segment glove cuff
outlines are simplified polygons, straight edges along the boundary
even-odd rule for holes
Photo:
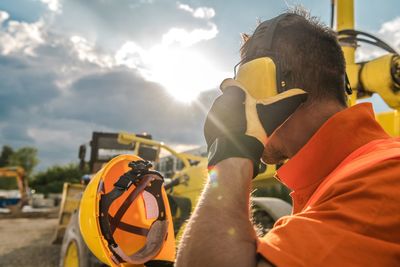
[[[214,166],[221,161],[225,159],[234,157],[250,159],[253,163],[253,178],[258,175],[259,170],[260,160],[264,150],[264,146],[259,140],[254,137],[249,136],[245,135],[235,135],[237,136],[223,137],[217,138],[208,149],[208,167]]]

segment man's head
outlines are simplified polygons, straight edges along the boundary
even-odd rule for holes
[[[293,156],[309,139],[330,116],[346,107],[345,78],[345,63],[343,54],[334,32],[328,27],[323,25],[301,8],[287,12],[290,14],[280,20],[274,32],[271,48],[266,47],[265,51],[253,49],[253,43],[256,39],[257,34],[264,34],[258,30],[252,36],[244,35],[244,43],[241,49],[242,64],[253,59],[274,54],[275,64],[279,64],[281,79],[286,82],[285,89],[298,88],[308,92],[308,100],[271,136],[264,152],[263,160],[273,165]]]

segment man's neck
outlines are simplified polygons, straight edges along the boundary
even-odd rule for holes
[[[336,102],[332,101],[321,101],[319,102],[315,101],[315,102],[301,106],[283,126],[278,130],[281,137],[285,142],[284,144],[287,155],[290,158],[294,156],[310,139],[327,120],[335,114],[345,109],[346,107],[340,105]]]

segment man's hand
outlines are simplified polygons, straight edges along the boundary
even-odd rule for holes
[[[264,99],[255,99],[247,92],[243,85],[232,79],[225,79],[221,85],[223,94],[216,99],[207,117],[204,128],[204,133],[208,148],[209,158],[209,166],[213,166],[225,159],[232,157],[247,158],[253,162],[253,176],[257,175],[261,156],[268,138],[273,132],[277,128],[289,117],[306,98],[306,93],[299,89],[291,89],[275,96]]]

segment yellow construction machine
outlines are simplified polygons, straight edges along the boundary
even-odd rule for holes
[[[21,210],[22,206],[28,204],[28,185],[27,181],[25,177],[25,170],[21,167],[4,167],[0,169],[0,208],[10,209],[11,213],[12,211]]]
[[[349,99],[349,104],[354,105],[358,99],[367,98],[377,93],[392,110],[392,111],[377,114],[377,119],[386,131],[393,136],[400,136],[400,119],[399,115],[400,105],[400,57],[397,51],[388,44],[376,37],[368,33],[354,29],[354,0],[332,0],[332,13],[337,15],[332,17],[332,26],[333,24],[333,18],[336,17],[336,29],[338,33],[338,38],[342,47],[346,61],[346,71],[349,79],[349,83],[353,91]],[[355,58],[356,50],[362,43],[375,46],[387,52],[388,53],[378,58],[356,63]]]
[[[163,173],[165,177],[165,188],[167,193],[173,219],[174,232],[178,243],[182,226],[189,217],[197,202],[199,196],[207,177],[207,158],[202,155],[196,155],[188,153],[180,153],[161,142],[152,140],[150,135],[144,134],[138,135],[130,133],[104,133],[94,132],[90,144],[91,148],[90,159],[88,163],[91,173],[98,171],[106,162],[115,156],[126,153],[137,155],[154,163],[156,169]],[[65,184],[60,208],[59,221],[53,243],[62,243],[60,262],[60,266],[101,266],[101,264],[88,249],[83,240],[79,229],[77,212],[86,181],[84,178],[81,184]],[[254,180],[254,184],[258,191],[258,195],[266,197],[255,198],[254,201],[263,203],[269,207],[265,209],[255,208],[255,215],[257,222],[263,225],[265,229],[270,228],[278,217],[290,212],[290,205],[279,199],[267,198],[266,196],[273,195],[285,190],[275,179],[271,179],[275,171],[275,167],[264,168],[264,172]],[[86,149],[81,145],[79,154],[82,166],[86,165],[83,161]],[[161,166],[168,161],[172,163]]]

